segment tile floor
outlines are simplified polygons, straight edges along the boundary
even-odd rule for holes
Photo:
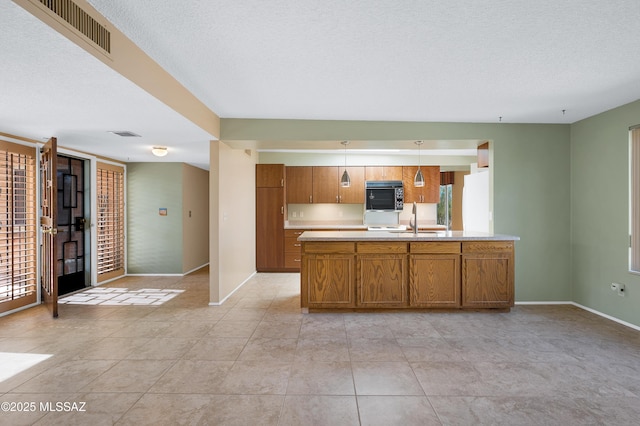
[[[0,381],[0,400],[3,408],[29,410],[0,412],[0,425],[247,425],[467,425],[490,424],[521,425],[637,425],[640,418],[640,333],[572,306],[518,306],[509,313],[476,312],[300,314],[298,274],[257,274],[221,307],[208,307],[208,272],[204,270],[182,278],[129,277],[106,286],[111,288],[185,290],[161,305],[60,305],[60,319],[50,319],[45,309],[38,307],[0,319],[0,355],[6,355],[0,367],[5,374],[15,364],[16,354],[45,355],[35,365]]]

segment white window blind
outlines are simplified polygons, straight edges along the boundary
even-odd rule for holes
[[[98,283],[110,279],[124,275],[125,249],[125,242],[124,233],[125,229],[124,168],[106,163],[97,163],[97,265]]]
[[[37,297],[36,262],[36,213],[35,148],[6,142],[0,140],[0,313],[9,311],[36,302]]]

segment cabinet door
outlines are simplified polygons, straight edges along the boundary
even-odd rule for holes
[[[425,187],[414,187],[414,179],[419,166],[403,166],[403,181],[405,196],[405,203],[438,203],[440,195],[440,170],[439,166],[421,166],[420,168],[425,180]]]
[[[339,184],[338,167],[328,166],[330,167],[313,167],[313,203],[339,203],[339,198],[338,190]]]
[[[365,180],[403,180],[403,175],[402,166],[365,166]]]
[[[256,267],[258,271],[273,271],[282,269],[284,266],[284,188],[256,188]]]
[[[472,308],[508,308],[514,305],[514,277],[513,252],[504,251],[489,253],[463,253],[462,258],[462,306]]]
[[[409,261],[410,277],[409,288],[410,306],[414,307],[445,308],[460,308],[460,254],[422,254],[420,255],[411,255]]]
[[[304,260],[302,277],[301,300],[302,307],[317,308],[347,308],[355,306],[353,274],[354,256],[349,254],[311,254],[305,256]]]
[[[407,280],[407,256],[403,254],[389,254],[383,255],[366,254],[357,256],[357,307],[406,307],[408,303]]]
[[[309,204],[313,202],[312,196],[313,192],[313,171],[312,167],[304,166],[299,167],[286,167],[286,200],[288,204]]]
[[[343,187],[339,186],[339,203],[364,204],[365,200],[364,175],[364,167],[354,166],[356,167],[347,167],[346,169],[350,177],[351,183],[351,187]],[[338,169],[338,176],[341,178],[345,168],[340,166]]]
[[[256,187],[284,187],[285,168],[284,164],[256,164]]]

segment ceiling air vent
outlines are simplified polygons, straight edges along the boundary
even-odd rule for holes
[[[141,136],[137,134],[130,131],[109,131],[109,133],[110,133],[121,136],[122,137],[141,137]]]
[[[110,32],[75,3],[70,0],[37,0],[43,5],[85,36],[104,51],[111,54]]]

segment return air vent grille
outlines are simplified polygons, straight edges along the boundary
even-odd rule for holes
[[[111,35],[109,31],[75,3],[70,0],[39,0],[39,2],[84,35],[103,50],[108,53],[111,53],[110,37]]]

